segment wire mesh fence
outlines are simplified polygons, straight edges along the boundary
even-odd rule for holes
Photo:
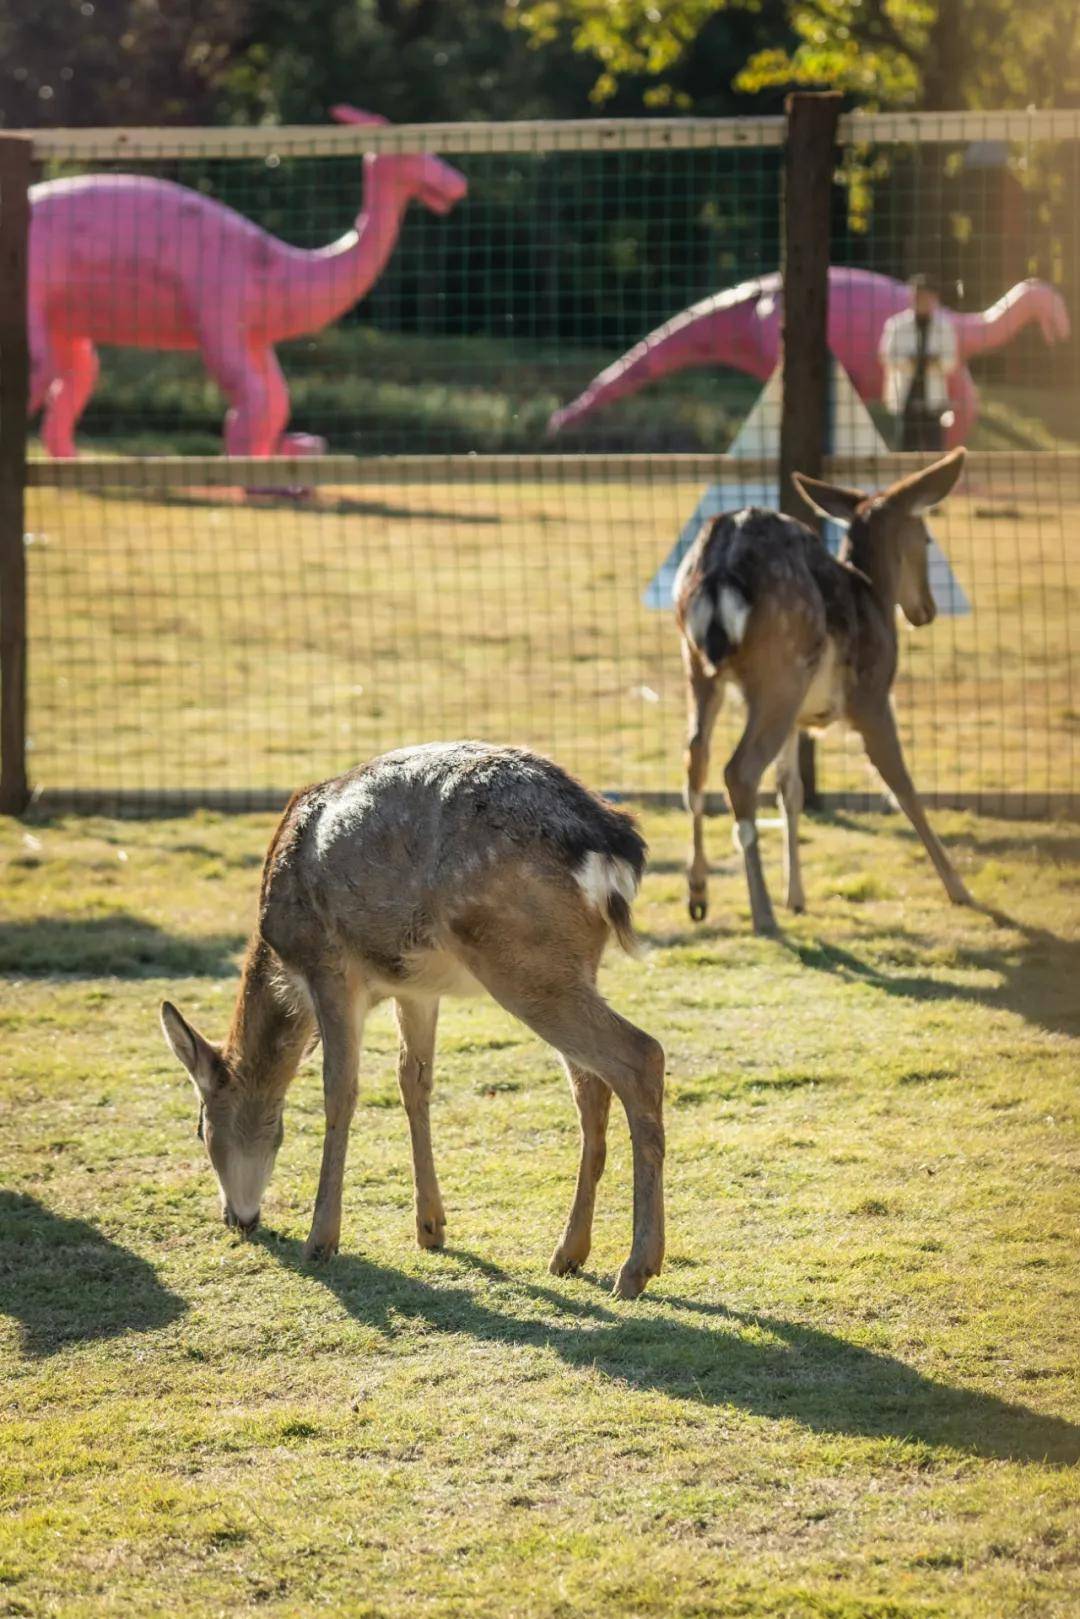
[[[596,785],[628,793],[678,791],[684,723],[683,677],[669,604],[672,563],[703,513],[776,500],[783,120],[670,120],[620,124],[34,133],[42,178],[31,236],[31,361],[45,432],[28,469],[30,773],[52,802],[260,804],[388,746],[460,733],[524,742],[550,752]],[[878,355],[884,323],[910,304],[905,278],[919,270],[936,281],[958,342],[946,433],[974,449],[962,489],[932,520],[940,620],[904,638],[896,702],[914,774],[925,793],[956,802],[1039,810],[1080,798],[1080,714],[1069,644],[1080,502],[1080,352],[1068,326],[1080,292],[1080,113],[845,119],[833,203],[829,341],[835,359],[828,445],[840,476],[877,488],[901,468]],[[823,791],[881,802],[858,748],[830,732],[818,765]]]

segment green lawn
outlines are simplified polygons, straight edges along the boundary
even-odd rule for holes
[[[676,791],[682,785],[685,686],[673,616],[644,606],[641,596],[696,507],[709,473],[670,462],[610,470],[602,459],[594,469],[553,461],[545,474],[405,481],[391,460],[379,482],[314,492],[303,502],[244,497],[236,490],[31,489],[28,494],[30,773],[41,788],[202,792],[292,787],[402,742],[471,735],[536,745],[602,788]],[[1071,652],[1080,602],[1074,535],[1080,530],[1080,485],[1024,455],[969,478],[931,523],[974,610],[902,636],[896,706],[913,774],[922,791],[1047,793],[1076,793],[1080,784],[1080,705]],[[881,793],[858,743],[834,730],[821,748],[821,784],[827,791]],[[739,733],[735,712],[719,728],[713,786]],[[728,485],[732,507],[757,496]]]
[[[1080,1311],[1077,1296],[1077,1039],[1080,1035],[1080,826],[936,818],[984,911],[950,911],[914,838],[892,817],[807,822],[805,860],[811,911],[774,940],[754,940],[725,822],[713,825],[713,916],[701,929],[684,920],[681,815],[648,816],[654,861],[637,910],[645,960],[612,959],[604,975],[612,1001],[663,1040],[669,1054],[668,1266],[639,1303],[614,1303],[607,1292],[630,1237],[626,1124],[614,1119],[589,1274],[556,1282],[545,1268],[570,1198],[576,1153],[575,1113],[552,1055],[490,1003],[447,1003],[438,1058],[434,1133],[449,1221],[445,1254],[414,1249],[406,1122],[396,1102],[391,1018],[381,1011],[369,1026],[339,1259],[313,1270],[299,1258],[317,1172],[321,1104],[316,1070],[300,1075],[260,1238],[243,1244],[220,1225],[189,1088],[157,1030],[157,1002],[167,993],[212,1034],[223,1033],[270,823],[266,818],[0,823],[0,1040],[0,1614],[491,1616],[814,1619],[1038,1619],[1077,1614]],[[769,870],[779,894],[778,834],[765,831]]]

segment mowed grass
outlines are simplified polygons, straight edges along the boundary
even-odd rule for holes
[[[385,481],[288,500],[212,490],[145,496],[114,490],[29,491],[31,775],[39,787],[140,790],[290,789],[404,740],[471,735],[527,742],[551,752],[595,784],[615,789],[675,789],[680,785],[686,698],[672,614],[645,606],[642,595],[696,507],[708,474],[643,463],[632,472],[582,471],[553,458],[539,476],[406,483],[389,462]],[[904,630],[896,703],[913,773],[924,792],[1075,792],[1080,774],[1080,705],[1069,654],[1080,594],[1072,553],[1080,506],[1075,477],[1043,471],[1025,455],[971,479],[930,521],[973,610],[916,633]],[[878,790],[857,740],[834,736],[821,749],[821,786],[849,792]],[[722,722],[715,779],[737,733],[736,718]],[[725,497],[733,509],[762,495],[733,483]]]
[[[317,1175],[321,1097],[314,1063],[297,1079],[261,1236],[245,1244],[224,1229],[195,1127],[195,1096],[161,1042],[156,1005],[166,993],[214,1037],[224,1032],[269,819],[3,822],[0,1158],[0,1613],[11,1615],[331,1613],[377,1616],[745,1616],[749,1619],[999,1619],[1075,1615],[1078,1562],[1077,1038],[1080,1034],[1080,827],[936,818],[984,911],[950,910],[914,838],[893,817],[807,821],[803,838],[811,912],[770,941],[752,939],[725,821],[713,822],[713,914],[699,929],[684,919],[681,816],[647,816],[654,861],[637,908],[645,959],[611,958],[603,982],[614,1004],[663,1039],[669,1055],[668,1259],[663,1276],[633,1305],[607,1292],[628,1245],[631,1197],[626,1122],[614,1114],[592,1256],[585,1276],[554,1281],[545,1269],[573,1189],[577,1121],[553,1055],[489,1002],[446,1003],[436,1071],[435,1142],[450,1222],[444,1254],[414,1249],[407,1130],[395,1096],[393,1023],[385,1010],[370,1021],[347,1182],[343,1253],[323,1269],[300,1259]],[[779,895],[777,833],[764,831],[768,867]]]

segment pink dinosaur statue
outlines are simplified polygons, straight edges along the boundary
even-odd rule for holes
[[[231,455],[260,456],[318,453],[324,441],[302,434],[286,435],[290,398],[273,346],[283,340],[315,332],[338,318],[371,289],[391,256],[409,201],[415,198],[437,214],[445,214],[467,193],[466,179],[434,155],[367,155],[364,159],[364,209],[352,230],[326,248],[308,251],[285,244],[227,206],[167,180],[110,174],[49,182],[33,187],[29,257],[29,316],[31,359],[31,414],[43,406],[42,439],[51,456],[69,458],[75,454],[74,431],[98,378],[97,342],[163,350],[197,350],[231,405],[225,419],[225,449]],[[340,123],[384,124],[383,118],[340,105],[331,112]]]
[[[554,413],[548,423],[548,433],[557,433],[616,400],[628,396],[667,375],[687,368],[724,365],[767,381],[779,359],[781,276],[773,273],[711,295],[660,326],[592,380],[577,398]],[[877,352],[882,329],[888,317],[908,306],[910,295],[903,282],[862,269],[834,267],[829,272],[828,343],[865,402],[880,401],[883,381]],[[1065,303],[1054,288],[1036,279],[1017,284],[984,313],[949,313],[957,331],[961,361],[1004,345],[1025,325],[1037,320],[1048,344],[1068,338],[1070,329]],[[955,414],[948,442],[964,442],[978,417],[978,392],[966,364],[961,363],[950,380],[949,391]]]

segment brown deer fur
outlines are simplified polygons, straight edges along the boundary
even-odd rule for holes
[[[322,1041],[326,1124],[321,1174],[306,1253],[327,1258],[339,1247],[347,1137],[355,1104],[363,1018],[380,999],[394,998],[401,1040],[398,1077],[412,1142],[418,1242],[426,1248],[443,1245],[445,1217],[432,1154],[429,1115],[437,1012],[441,995],[486,991],[561,1053],[579,1110],[583,1138],[576,1194],[550,1269],[557,1274],[580,1268],[589,1253],[596,1184],[603,1169],[610,1094],[617,1094],[627,1113],[633,1148],[634,1216],[632,1249],[614,1284],[617,1295],[633,1298],[660,1269],[663,1255],[663,1051],[659,1044],[610,1008],[595,986],[599,963],[611,931],[629,948],[633,941],[629,908],[642,874],[646,847],[629,817],[605,804],[549,761],[524,751],[467,742],[405,749],[294,796],[271,842],[264,868],[258,929],[246,956],[232,1025],[220,1051],[202,1038],[168,1002],[161,1009],[166,1040],[196,1084],[204,1142],[219,1182],[225,1220],[246,1233],[255,1227],[280,1142],[285,1096],[302,1055],[316,1037]]]
[[[870,759],[915,827],[953,902],[969,904],[970,897],[927,819],[903,758],[889,697],[897,665],[896,608],[916,627],[932,623],[936,610],[928,579],[928,534],[921,513],[946,498],[962,471],[964,452],[961,448],[874,497],[796,474],[797,487],[811,508],[843,524],[848,532],[838,561],[811,529],[787,515],[755,509],[723,515],[704,527],[680,568],[674,592],[690,701],[685,793],[694,837],[688,864],[689,911],[695,921],[706,916],[708,868],[703,843],[703,819],[711,734],[728,681],[737,686],[746,704],[746,726],[724,774],[746,872],[755,931],[774,932],[775,921],[762,870],[755,820],[760,778],[774,759],[785,826],[785,870],[788,906],[798,912],[804,907],[796,828],[804,797],[797,762],[797,734],[843,720],[861,735]]]

